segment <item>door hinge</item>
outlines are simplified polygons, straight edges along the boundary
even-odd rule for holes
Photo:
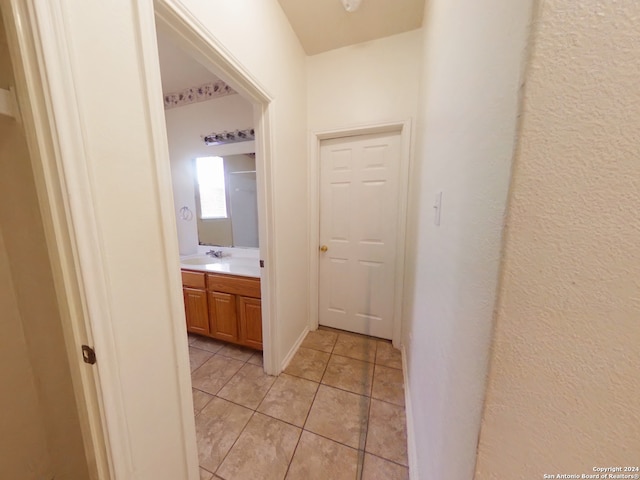
[[[96,363],[96,357],[95,350],[92,348],[86,345],[82,345],[82,351],[83,361],[88,364],[92,365]]]
[[[264,260],[260,260],[260,267],[263,268],[264,268]]]

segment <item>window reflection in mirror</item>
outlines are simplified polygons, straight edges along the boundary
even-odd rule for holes
[[[194,160],[194,173],[199,244],[204,245],[247,247],[259,247],[258,233],[255,158],[255,154],[242,154],[222,157],[201,157]]]
[[[200,196],[199,218],[203,220],[228,218],[225,181],[225,175],[222,157],[201,157],[196,159],[196,170],[197,190]]]

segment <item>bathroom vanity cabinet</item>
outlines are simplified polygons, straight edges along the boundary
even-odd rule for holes
[[[183,292],[187,325],[187,330],[190,332],[262,350],[262,321],[260,291],[260,279],[257,278],[183,270],[182,274]]]

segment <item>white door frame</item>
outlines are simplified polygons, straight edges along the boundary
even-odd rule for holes
[[[107,260],[95,246],[101,244],[91,180],[85,161],[84,133],[74,90],[66,27],[59,2],[39,0],[3,0],[2,6],[6,24],[14,30],[8,33],[12,53],[21,63],[16,69],[19,84],[25,86],[19,92],[19,103],[27,137],[52,265],[83,434],[92,480],[124,478],[134,471],[135,461],[130,442],[122,386],[119,374],[121,368],[111,320],[112,312],[105,268]],[[135,26],[140,48],[140,68],[146,88],[152,148],[155,152],[154,179],[162,222],[166,268],[171,270],[169,288],[181,289],[179,273],[174,271],[177,240],[172,197],[163,193],[171,189],[164,118],[154,19],[177,35],[195,55],[222,72],[221,78],[254,102],[256,139],[259,222],[261,258],[266,262],[262,277],[263,327],[265,350],[264,366],[267,373],[279,373],[275,344],[275,254],[271,248],[274,233],[272,187],[271,96],[177,0],[134,1],[138,21]],[[184,326],[182,322],[171,322],[174,348],[166,354],[174,357],[178,372],[189,372],[189,359],[183,354]],[[182,433],[191,433],[192,414],[190,377],[179,376]],[[80,344],[97,345],[100,363],[92,368],[78,362]],[[196,459],[195,436],[187,435],[182,438],[185,459]],[[185,315],[180,295],[174,295],[169,304],[173,319]],[[197,479],[197,464],[184,466],[190,478]]]
[[[310,300],[309,321],[310,330],[318,329],[319,322],[319,258],[318,251],[320,240],[320,152],[321,142],[324,140],[377,133],[399,133],[401,140],[399,187],[400,192],[398,206],[399,212],[397,236],[397,251],[395,269],[396,273],[392,343],[398,349],[401,342],[401,326],[405,263],[406,234],[410,162],[411,156],[411,120],[395,122],[357,126],[315,132],[311,134],[310,142],[309,209],[310,233],[310,256],[309,261],[310,275],[309,296]]]
[[[48,68],[48,61],[53,65],[64,64],[66,52],[59,12],[53,3],[18,0],[6,0],[2,9],[17,83],[18,119],[24,126],[52,270],[88,465],[91,480],[116,479],[117,462],[126,463],[127,438],[124,434],[119,446],[113,446],[114,433],[127,428],[118,417],[122,410],[119,394],[117,368],[110,364],[100,365],[99,369],[79,364],[80,344],[95,345],[97,340],[112,347],[113,339],[107,326],[110,310],[104,295],[104,273],[99,260],[93,252],[96,239],[93,209],[86,170],[81,162],[76,162],[83,154],[81,135],[73,135],[81,130],[67,70]],[[68,193],[74,189],[86,195],[82,201]],[[110,409],[115,413],[108,419],[104,412]],[[104,389],[112,385],[117,387],[109,392]],[[61,105],[68,107],[55,109]]]
[[[266,373],[274,375],[280,373],[281,367],[277,359],[276,293],[275,273],[276,269],[275,249],[271,248],[274,236],[274,227],[272,175],[271,107],[272,97],[245,67],[239,63],[179,0],[154,0],[155,16],[157,26],[170,34],[179,45],[203,65],[228,84],[237,92],[250,100],[254,107],[258,217],[260,245],[260,257],[264,262],[261,279],[262,319],[264,358],[264,368]],[[150,81],[147,76],[147,90],[151,99],[150,104],[155,122],[154,131],[157,151],[166,150],[166,129],[163,112],[155,99],[163,97],[159,81]],[[142,39],[145,56],[145,74],[159,76],[154,29]],[[158,162],[169,162],[168,154],[155,156]],[[167,207],[173,213],[174,207],[169,198],[171,205]]]

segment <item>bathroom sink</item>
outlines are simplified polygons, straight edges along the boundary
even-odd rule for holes
[[[214,258],[206,256],[202,257],[195,257],[183,259],[181,261],[182,264],[195,265],[203,265],[215,263],[222,263],[223,259],[219,258]]]
[[[259,278],[260,274],[259,258],[227,256],[221,258],[208,256],[200,254],[181,258],[180,262],[183,268],[191,270],[196,270],[215,273],[222,273]]]
[[[224,257],[221,259],[219,259],[227,262],[237,266],[248,267],[259,267],[259,260],[256,258],[234,257]]]
[[[254,258],[236,257],[221,257],[221,258],[206,256],[196,256],[192,257],[180,259],[182,264],[193,265],[223,264],[230,264],[245,267],[257,267],[259,264],[259,260]]]

